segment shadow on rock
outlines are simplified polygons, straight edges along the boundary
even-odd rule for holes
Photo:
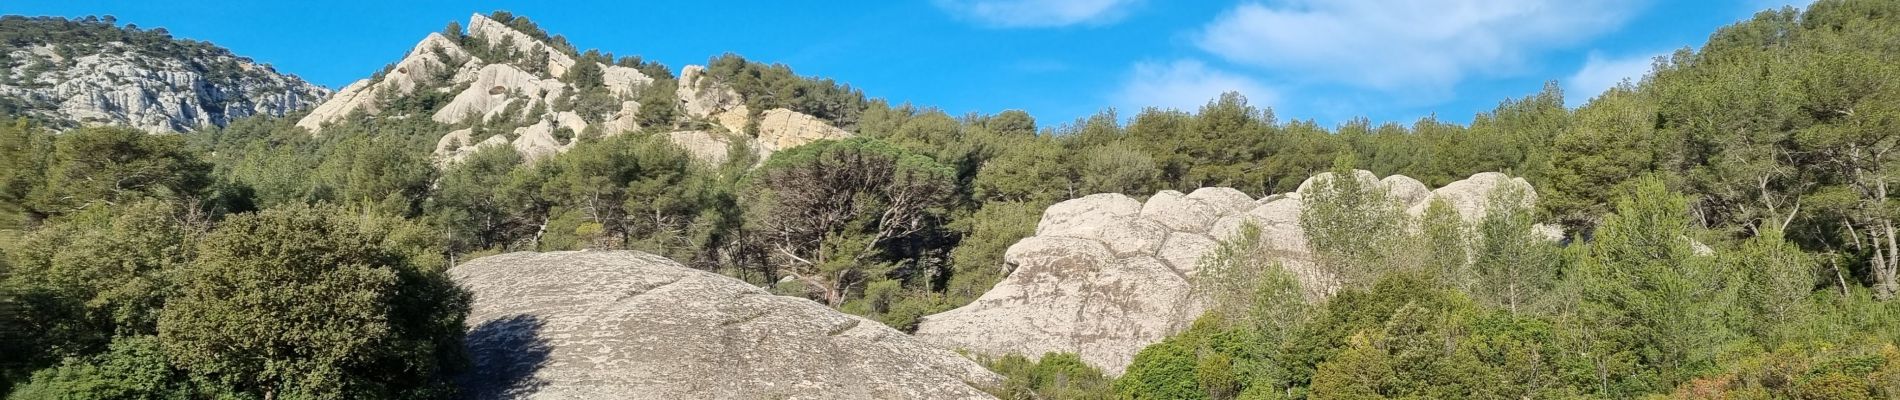
[[[534,376],[548,362],[551,350],[547,340],[539,335],[545,323],[534,315],[516,315],[485,322],[469,331],[465,339],[474,367],[459,380],[465,399],[503,399],[526,398],[548,383]]]

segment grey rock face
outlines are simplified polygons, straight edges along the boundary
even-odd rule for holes
[[[467,340],[476,369],[460,381],[472,397],[487,399],[973,399],[992,398],[977,387],[1000,384],[999,377],[960,355],[925,344],[877,322],[837,312],[805,299],[777,296],[732,278],[688,268],[656,255],[629,251],[606,252],[512,253],[476,259],[449,270],[453,279],[474,293]]]
[[[162,56],[144,53],[123,42],[105,42],[86,54],[61,54],[54,44],[0,45],[6,57],[21,66],[0,73],[0,96],[21,107],[21,113],[64,126],[124,125],[154,133],[184,132],[201,128],[226,125],[231,120],[254,115],[282,115],[315,105],[330,95],[330,91],[243,58],[220,52]]]
[[[1201,257],[1218,243],[1206,235],[1209,225],[1243,205],[1252,205],[1252,199],[1235,190],[1198,190],[1190,196],[1168,190],[1151,197],[1146,204],[1121,194],[1099,194],[1058,203],[1044,212],[1035,236],[1020,241],[1006,250],[1005,261],[1016,268],[999,284],[970,305],[928,317],[920,323],[916,337],[947,347],[998,355],[1013,353],[1036,357],[1050,351],[1073,352],[1111,374],[1120,374],[1140,349],[1184,328],[1203,308],[1191,295],[1191,278]]]
[[[1097,194],[1062,202],[1047,208],[1034,235],[1008,248],[1004,260],[1015,269],[991,290],[969,305],[924,318],[915,336],[945,347],[996,355],[1015,353],[1034,358],[1049,352],[1072,352],[1111,375],[1119,375],[1141,349],[1181,330],[1206,308],[1192,290],[1200,262],[1224,240],[1231,240],[1247,223],[1260,227],[1260,247],[1298,279],[1311,299],[1327,296],[1338,288],[1338,280],[1316,267],[1300,222],[1305,196],[1300,192],[1270,195],[1257,200],[1231,188],[1203,188],[1186,195],[1172,190],[1157,193],[1144,203],[1121,194]],[[1381,179],[1368,171],[1356,171],[1354,178],[1371,187],[1385,190],[1398,207],[1422,209],[1435,198],[1450,202],[1466,219],[1482,218],[1491,190],[1502,185],[1520,185],[1533,200],[1528,183],[1496,173],[1480,174],[1433,191],[1412,178],[1396,175]],[[1320,174],[1301,184],[1301,191],[1332,178],[1331,174]],[[1555,240],[1562,234],[1541,226],[1535,234]]]

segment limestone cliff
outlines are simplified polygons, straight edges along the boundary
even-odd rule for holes
[[[36,118],[58,128],[99,125],[124,125],[155,133],[182,132],[226,124],[231,120],[254,115],[283,115],[315,105],[330,95],[328,90],[208,43],[171,38],[163,29],[141,30],[95,19],[73,20],[8,16],[0,19],[0,30],[17,36],[0,41],[0,65],[7,67],[0,74],[0,113]]]

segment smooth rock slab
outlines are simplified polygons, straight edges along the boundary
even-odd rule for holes
[[[809,300],[772,295],[752,285],[713,273],[690,269],[659,256],[632,251],[515,253],[480,258],[449,270],[451,277],[474,294],[467,341],[475,369],[459,381],[472,399],[991,399],[978,386],[1000,384],[1000,377],[958,354],[928,345],[874,321],[840,313]]]

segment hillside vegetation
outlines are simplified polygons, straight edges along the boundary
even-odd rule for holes
[[[451,92],[422,91],[373,99],[377,113],[351,112],[312,132],[290,116],[260,115],[173,136],[114,126],[70,128],[17,114],[0,131],[0,389],[12,398],[445,398],[469,363],[460,342],[469,299],[443,272],[461,261],[504,252],[606,249],[641,250],[911,331],[922,317],[970,303],[1010,272],[1002,257],[1055,202],[1098,193],[1147,194],[1222,185],[1256,196],[1289,192],[1316,172],[1405,174],[1434,188],[1488,170],[1526,178],[1541,196],[1535,208],[1501,211],[1470,225],[1448,220],[1402,227],[1379,193],[1345,183],[1322,185],[1302,221],[1313,241],[1321,266],[1353,278],[1328,298],[1303,297],[1274,262],[1236,240],[1217,252],[1207,279],[1232,279],[1221,304],[1187,330],[1145,350],[1116,378],[1065,354],[995,357],[988,365],[1009,379],[995,394],[1015,398],[1897,398],[1900,386],[1900,237],[1896,237],[1900,166],[1900,1],[1820,0],[1806,10],[1774,9],[1714,33],[1705,45],[1657,60],[1653,73],[1571,106],[1554,83],[1461,125],[1428,118],[1408,123],[1357,120],[1334,127],[1279,116],[1228,93],[1195,110],[1107,110],[1081,120],[1050,123],[1020,111],[963,115],[871,98],[845,85],[726,54],[709,60],[708,77],[737,91],[750,111],[789,108],[855,134],[782,150],[761,161],[738,140],[728,160],[707,163],[668,136],[689,129],[757,136],[687,111],[668,66],[574,47],[516,15],[488,17],[550,44],[555,53],[520,54],[458,34],[444,36],[490,61],[535,65],[551,54],[639,70],[653,80],[631,93],[607,95],[585,65],[550,78],[580,90],[541,110],[520,106],[502,119],[432,120]],[[438,141],[451,130],[506,137],[552,108],[611,114],[628,98],[639,101],[637,130],[565,132],[567,150],[532,159],[510,146],[481,147],[455,162],[440,162]],[[1539,221],[1565,228],[1560,243],[1517,239]],[[1377,226],[1386,236],[1318,229]]]

